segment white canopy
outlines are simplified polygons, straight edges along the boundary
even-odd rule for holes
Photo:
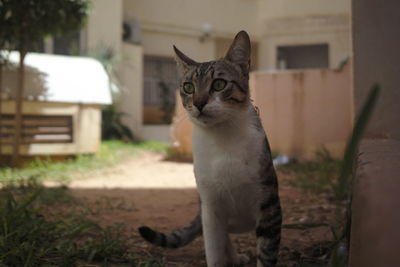
[[[28,70],[33,70],[40,74],[42,86],[45,90],[45,95],[35,96],[39,99],[44,101],[59,102],[88,103],[97,104],[111,104],[112,100],[111,98],[109,78],[101,63],[94,59],[85,57],[67,56],[33,53],[28,53],[25,59],[25,64]],[[19,61],[19,52],[10,52],[9,60],[16,65]],[[24,88],[29,92],[29,82]]]

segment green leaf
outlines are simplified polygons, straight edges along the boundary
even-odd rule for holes
[[[343,200],[347,197],[349,189],[348,189],[353,168],[354,162],[358,148],[360,142],[379,96],[380,88],[378,84],[375,84],[371,89],[367,99],[361,110],[360,114],[355,123],[352,134],[348,143],[346,147],[344,155],[340,173],[337,184],[335,189],[338,200]]]

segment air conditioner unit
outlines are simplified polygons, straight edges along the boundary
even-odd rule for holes
[[[123,35],[122,37],[124,42],[126,42],[139,45],[142,41],[142,31],[140,23],[135,20],[131,20],[129,21],[125,21],[123,24]]]

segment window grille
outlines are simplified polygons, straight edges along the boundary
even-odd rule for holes
[[[171,58],[160,57],[150,56],[145,56],[144,61],[144,105],[158,106],[162,105],[163,101],[162,97],[165,95],[168,97],[167,102],[175,104],[175,93],[178,86],[178,78],[175,61]],[[162,92],[162,86],[159,86],[161,82],[165,84],[170,91],[166,94]]]

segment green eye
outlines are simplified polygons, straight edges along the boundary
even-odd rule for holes
[[[195,88],[193,84],[189,82],[185,82],[183,85],[183,89],[185,93],[189,94],[193,94],[195,90]]]
[[[213,81],[212,85],[212,89],[215,91],[220,91],[224,89],[227,83],[225,80],[221,79],[217,79]]]

